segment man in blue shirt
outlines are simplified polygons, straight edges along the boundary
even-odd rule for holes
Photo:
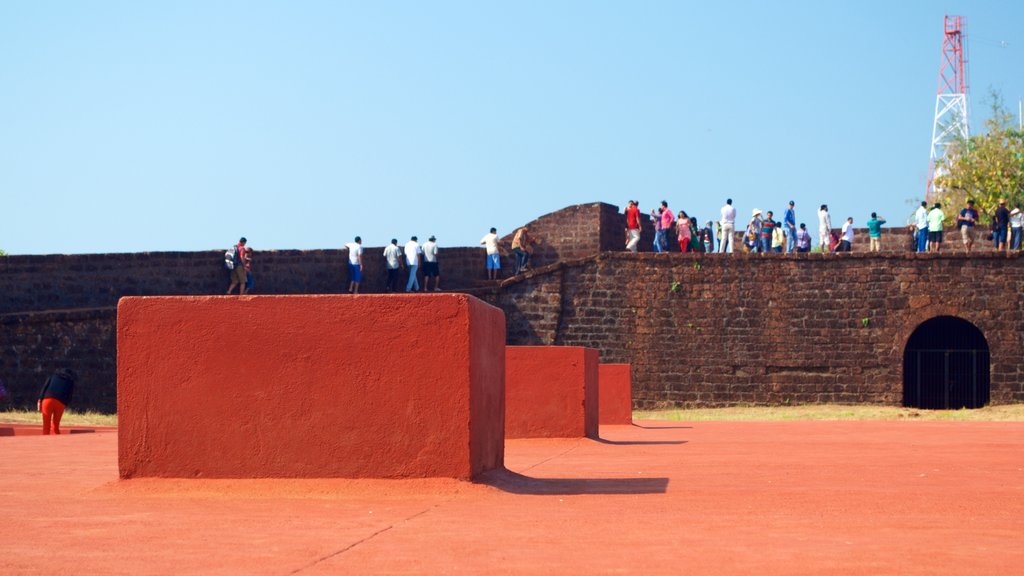
[[[797,234],[795,212],[795,203],[791,200],[784,217],[784,223],[787,236],[787,247],[786,252],[791,253],[795,251]]]
[[[967,252],[971,252],[974,242],[974,238],[973,229],[978,220],[978,214],[974,207],[974,200],[967,200],[966,207],[960,211],[956,219],[957,227],[960,231],[963,243]]]

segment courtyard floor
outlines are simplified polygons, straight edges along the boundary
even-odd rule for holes
[[[442,480],[118,480],[116,431],[55,436],[0,436],[0,575],[227,574],[231,575],[356,574],[1011,574],[1024,567],[1024,422],[691,422],[639,421],[633,426],[601,427],[601,440],[517,440],[506,442],[506,471],[492,473],[479,484]]]

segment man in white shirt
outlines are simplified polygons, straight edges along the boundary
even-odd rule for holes
[[[848,217],[842,228],[842,239],[839,246],[836,251],[839,252],[851,252],[854,239],[853,217]]]
[[[348,251],[348,265],[350,282],[349,287],[349,292],[357,295],[362,277],[362,256],[361,237],[356,236],[353,242],[347,243],[345,246]]]
[[[402,251],[397,245],[397,239],[392,239],[390,244],[385,248],[383,253],[386,263],[387,277],[385,290],[388,292],[393,292],[398,290],[398,283],[399,271],[401,263]]]
[[[731,197],[721,209],[721,237],[719,245],[719,253],[732,253],[733,251],[736,210],[732,205]]]
[[[917,252],[926,252],[928,247],[928,223],[927,214],[928,216],[927,202],[923,201],[914,214],[914,225],[916,229],[915,236],[915,248]]]
[[[498,238],[496,228],[492,227],[489,233],[481,239],[480,244],[485,245],[487,257],[486,266],[489,280],[496,280],[500,272],[500,258],[498,246]]]
[[[831,238],[831,232],[832,226],[827,205],[822,204],[818,212],[819,224],[819,240],[822,252],[826,253],[828,252]]]
[[[424,291],[430,291],[430,278],[434,277],[434,291],[441,291],[439,284],[440,279],[437,258],[438,249],[435,236],[430,236],[429,240],[422,246],[424,274]]]
[[[409,271],[409,276],[406,288],[406,292],[415,291],[419,291],[420,287],[417,276],[420,260],[422,256],[422,250],[417,240],[417,236],[412,236],[410,241],[405,244],[404,251],[407,267]]]

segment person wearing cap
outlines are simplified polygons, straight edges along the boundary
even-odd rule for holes
[[[1007,251],[1007,236],[1010,219],[1010,213],[1007,207],[1007,200],[1004,198],[999,200],[999,206],[995,212],[993,226],[993,240],[996,250],[1003,251]]]
[[[791,253],[795,251],[796,245],[797,226],[795,214],[795,203],[792,199],[789,203],[787,211],[785,212],[783,224],[787,240],[786,252]]]
[[[831,239],[831,232],[832,226],[828,209],[827,204],[822,204],[818,212],[819,226],[819,240],[822,253],[828,253]]]
[[[75,372],[67,368],[63,368],[58,370],[46,380],[40,391],[37,403],[37,409],[42,413],[43,435],[55,434],[60,435],[60,422],[65,409],[70,404],[74,390],[74,386],[77,376]]]
[[[430,291],[430,279],[434,277],[434,291],[442,291],[439,285],[440,279],[437,258],[438,250],[436,242],[436,237],[432,235],[422,247],[423,255],[424,283],[424,291]]]
[[[940,252],[943,237],[943,224],[945,215],[941,208],[941,203],[936,202],[933,207],[929,212],[927,217],[928,221],[928,250],[931,252]]]
[[[231,281],[227,290],[227,294],[231,294],[237,284],[239,287],[239,295],[246,295],[247,274],[246,269],[246,247],[247,239],[243,236],[233,248],[232,256]]]
[[[958,215],[956,220],[957,226],[960,231],[962,239],[966,252],[971,252],[974,242],[974,234],[973,230],[978,220],[978,212],[974,209],[974,199],[968,199],[966,202],[966,207],[961,210]]]
[[[353,242],[348,243],[344,246],[348,251],[348,267],[350,283],[348,289],[349,293],[354,294],[358,294],[360,284],[362,280],[363,267],[362,258],[363,250],[361,245],[362,241],[360,236],[356,236]]]
[[[1010,224],[1011,228],[1010,243],[1010,251],[1021,251],[1022,243],[1022,239],[1024,239],[1024,214],[1019,207],[1015,207],[1010,214]]]
[[[755,207],[752,211],[752,217],[747,227],[746,236],[746,243],[748,248],[748,252],[761,252],[761,243],[760,238],[762,221],[761,217],[762,211]]]
[[[385,292],[396,292],[399,287],[399,272],[402,261],[402,250],[397,246],[398,240],[393,238],[390,243],[384,250],[383,254],[386,264],[386,272],[387,274],[385,288]]]
[[[641,234],[640,213],[637,200],[630,200],[625,211],[626,219],[626,250],[635,253],[637,252]]]

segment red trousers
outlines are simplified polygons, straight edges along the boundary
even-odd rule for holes
[[[690,242],[690,237],[678,238],[681,252],[686,253]]]
[[[66,406],[60,401],[54,398],[44,398],[41,403],[41,409],[43,420],[43,434],[46,435],[50,434],[52,420],[52,430],[54,434],[60,434],[60,421]]]

